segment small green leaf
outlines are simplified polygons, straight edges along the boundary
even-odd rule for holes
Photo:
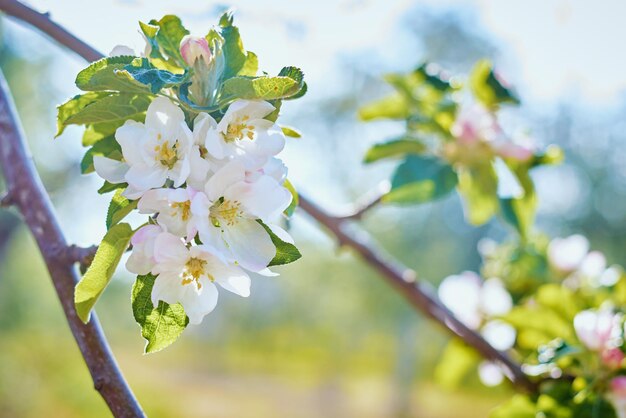
[[[268,267],[287,264],[291,263],[301,258],[301,254],[295,245],[286,242],[282,240],[265,224],[261,220],[257,220],[265,229],[270,236],[272,241],[276,248],[276,254],[272,261],[268,265]]]
[[[288,137],[299,138],[303,137],[302,136],[300,132],[294,128],[287,126],[282,125],[281,128],[284,135]]]
[[[535,404],[525,395],[514,395],[511,399],[494,409],[490,414],[490,418],[535,418],[544,414],[539,415]]]
[[[282,70],[279,76],[273,77],[262,76],[260,77],[248,77],[236,76],[225,81],[222,86],[221,94],[227,98],[253,99],[271,100],[288,98],[299,93],[303,86],[303,73],[293,67],[288,67],[287,71]]]
[[[480,60],[474,67],[470,75],[469,83],[473,93],[477,99],[481,102],[488,108],[493,109],[504,103],[519,104],[519,100],[514,93],[502,84],[498,79],[494,71],[491,63],[487,60]]]
[[[171,15],[167,15],[159,20],[150,20],[150,25],[159,27],[159,29],[156,33],[156,40],[162,52],[175,62],[181,67],[186,67],[180,51],[180,44],[184,36],[188,35],[189,31],[183,26],[181,20],[177,16]]]
[[[62,134],[64,130],[68,125],[67,120],[84,109],[86,107],[92,104],[102,98],[112,94],[109,92],[90,92],[83,94],[74,96],[74,97],[61,105],[57,107],[58,112],[57,119],[57,132],[54,137],[57,137]]]
[[[115,226],[107,232],[98,248],[93,261],[85,274],[76,286],[74,298],[75,306],[78,317],[86,324],[89,320],[91,310],[106,287],[109,283],[122,256],[128,246],[134,231],[132,229],[129,224],[123,223]]]
[[[118,91],[126,93],[148,93],[149,89],[144,85],[130,78],[121,76],[117,73],[133,61],[137,57],[127,56],[119,56],[117,57],[110,57],[104,58],[93,63],[79,73],[76,78],[76,84],[78,88],[84,91]]]
[[[256,54],[250,51],[247,51],[246,59],[242,68],[238,71],[237,76],[255,76],[257,75],[259,63],[258,62],[258,58]]]
[[[225,80],[238,75],[247,63],[248,57],[244,48],[238,28],[233,25],[233,17],[231,11],[225,13],[220,17],[219,24],[220,26],[219,31],[224,40],[223,51],[226,62],[226,64],[222,79]],[[253,65],[254,58],[252,58],[251,65]]]
[[[158,26],[147,24],[139,21],[140,28],[145,37],[146,41],[150,47],[150,58],[157,59],[164,59],[160,51],[158,43],[156,38],[159,30]]]
[[[117,225],[120,221],[137,207],[138,200],[130,201],[122,195],[123,190],[118,189],[114,195],[109,205],[107,213],[106,221],[106,225],[107,229],[111,229],[113,226]]]
[[[511,170],[516,176],[522,188],[523,193],[520,197],[512,198],[501,198],[500,201],[503,218],[515,228],[523,239],[527,238],[534,223],[538,201],[534,187],[534,184],[530,176],[528,171],[530,167],[526,164],[516,164],[512,162],[509,165]]]
[[[125,66],[123,70],[118,71],[118,76],[125,76],[149,87],[150,93],[155,94],[164,88],[168,88],[179,85],[186,80],[186,74],[175,74],[163,69],[158,69],[152,65],[150,63],[146,58],[138,58],[130,64]]]
[[[454,189],[457,183],[457,177],[452,167],[438,158],[409,155],[405,160],[396,170],[392,179],[391,191],[382,197],[382,201],[387,203],[391,202],[396,203],[421,203],[433,200],[444,196]]]
[[[129,119],[141,119],[152,100],[152,96],[141,94],[113,94],[100,99],[85,107],[67,119],[65,123],[70,124],[82,125],[100,123],[122,123]]]
[[[487,162],[470,168],[461,168],[457,170],[459,181],[458,191],[463,198],[464,206],[466,217],[471,224],[475,225],[479,225],[483,224],[497,214],[500,207],[500,202],[497,194],[498,180],[494,169],[491,163]]]
[[[125,123],[125,120],[117,120],[119,121],[106,122],[91,124],[86,125],[86,128],[83,134],[82,141],[82,146],[91,146],[103,139],[109,136],[114,135],[117,129]],[[141,119],[137,121],[143,120],[144,115],[139,113],[138,117],[133,119],[134,120]]]
[[[407,139],[403,138],[401,139],[393,140],[377,144],[370,148],[367,152],[364,159],[364,163],[371,163],[385,158],[405,156],[407,154],[421,154],[427,149],[423,143],[413,139]]]
[[[284,212],[288,217],[291,217],[299,203],[299,196],[294,186],[286,179],[283,184],[284,187],[290,192],[292,196],[292,200],[289,206]]]
[[[136,321],[141,327],[142,331],[142,336],[147,342],[145,349],[145,353],[152,353],[160,351],[170,345],[177,340],[187,326],[189,321],[181,304],[170,304],[160,301],[156,308],[152,305],[151,297],[152,289],[156,278],[150,274],[145,276],[138,276],[132,290],[132,302],[133,314]]]
[[[434,373],[434,380],[445,389],[456,389],[460,386],[462,382],[471,371],[476,368],[480,360],[476,352],[459,339],[455,338],[448,343],[436,365]]]
[[[382,119],[405,120],[409,115],[409,105],[407,99],[402,95],[398,93],[393,93],[393,94],[368,104],[360,108],[358,112],[359,118],[363,121],[368,121],[378,119]]]
[[[100,187],[97,192],[100,194],[104,194],[120,189],[124,189],[129,185],[126,183],[111,183],[105,180],[104,184]]]

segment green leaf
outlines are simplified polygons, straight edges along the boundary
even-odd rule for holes
[[[100,188],[97,192],[100,194],[104,194],[120,189],[126,188],[129,185],[126,183],[111,183],[105,180],[104,184]]]
[[[106,221],[106,225],[107,229],[111,229],[113,226],[117,225],[120,221],[137,207],[137,200],[130,201],[122,195],[123,189],[118,189],[114,195],[109,205],[107,213]]]
[[[160,351],[170,345],[177,340],[187,326],[189,321],[182,306],[179,303],[170,305],[160,300],[156,308],[152,305],[151,297],[152,289],[156,278],[150,274],[145,276],[138,276],[132,290],[132,294],[131,298],[134,318],[141,327],[142,331],[142,337],[148,341],[145,348],[145,353],[152,353]]]
[[[161,55],[158,43],[156,37],[160,27],[153,25],[140,22],[139,23],[140,28],[146,39],[146,40],[150,47],[150,58],[157,59],[163,59],[163,56]]]
[[[299,138],[303,137],[302,136],[300,132],[294,128],[287,126],[282,125],[281,128],[284,135],[288,137]]]
[[[294,186],[286,179],[283,184],[284,187],[290,192],[292,196],[292,200],[290,204],[284,212],[288,217],[291,217],[299,203],[299,196]]]
[[[99,246],[93,261],[85,274],[76,286],[74,297],[75,306],[78,317],[86,324],[89,320],[91,310],[106,287],[109,283],[122,256],[128,246],[134,231],[132,229],[129,224],[124,223],[116,225],[107,232]]]
[[[469,372],[476,368],[480,360],[480,358],[473,349],[460,340],[456,338],[450,341],[445,348],[441,357],[438,361],[434,371],[434,377],[436,382],[443,387],[447,389],[454,389],[458,388]]]
[[[519,100],[514,93],[502,84],[498,79],[494,71],[491,63],[487,60],[480,60],[474,67],[469,78],[469,83],[472,91],[475,97],[488,108],[493,109],[497,108],[499,105],[507,103],[514,104],[520,104]]]
[[[388,203],[421,203],[443,197],[455,188],[457,181],[457,177],[452,167],[438,158],[409,155],[405,160],[396,170],[392,179],[391,191],[382,197],[382,201]]]
[[[82,125],[100,123],[122,123],[129,119],[137,120],[142,118],[152,100],[152,96],[141,94],[114,94],[105,97],[85,107],[67,119],[65,123],[70,124]]]
[[[250,51],[247,51],[246,59],[242,68],[238,71],[237,76],[255,76],[257,75],[259,63],[258,62],[258,58],[256,54]]]
[[[94,171],[93,158],[96,155],[100,155],[117,160],[121,160],[122,156],[121,148],[119,144],[112,135],[105,138],[95,143],[85,154],[81,162],[81,174],[87,174]]]
[[[287,264],[291,263],[301,258],[301,254],[295,245],[284,241],[277,236],[267,225],[260,220],[257,220],[265,229],[270,236],[272,241],[276,248],[276,254],[272,261],[268,265],[268,267]]]
[[[154,20],[149,21],[150,25],[160,27],[156,34],[156,40],[162,52],[175,62],[181,67],[185,67],[186,65],[180,52],[180,44],[184,36],[188,35],[189,31],[183,26],[181,20],[177,16],[171,15],[167,15],[158,21]]]
[[[364,158],[364,163],[371,163],[385,158],[405,156],[407,154],[420,154],[424,152],[426,148],[423,143],[413,139],[407,139],[403,138],[401,139],[392,140],[382,143],[376,144],[368,150]]]
[[[486,162],[472,167],[459,168],[457,171],[459,181],[458,190],[463,198],[466,218],[472,225],[480,225],[485,223],[495,215],[500,207],[500,203],[497,193],[498,180],[494,168],[490,162]]]
[[[119,71],[123,70],[126,65],[131,64],[137,57],[127,56],[120,56],[116,57],[110,57],[104,58],[93,63],[77,74],[76,83],[78,88],[84,91],[118,91],[126,93],[149,93],[149,89],[144,85],[126,76],[118,74]]]
[[[534,223],[538,201],[532,180],[529,174],[530,167],[526,164],[521,164],[514,162],[506,163],[516,176],[523,191],[523,195],[515,198],[501,198],[500,200],[503,218],[515,228],[523,239],[527,238]]]
[[[82,141],[82,146],[90,146],[107,137],[114,135],[117,129],[125,123],[125,120],[117,120],[117,121],[88,124],[83,134]],[[140,114],[135,118],[130,118],[134,120],[142,121],[145,115]]]
[[[150,93],[155,94],[164,88],[168,88],[179,85],[186,80],[186,74],[175,74],[166,70],[156,68],[145,58],[138,58],[130,64],[125,66],[123,70],[118,71],[118,76],[125,76],[149,87]]]
[[[384,98],[376,101],[375,101],[360,108],[358,114],[359,118],[363,121],[368,121],[378,119],[382,119],[405,120],[409,115],[409,107],[407,99],[402,95],[398,93],[394,93]]]
[[[247,63],[248,57],[244,49],[239,30],[236,26],[233,25],[233,17],[231,11],[225,13],[221,16],[219,21],[220,29],[220,33],[224,40],[223,52],[226,62],[225,69],[221,79],[225,80],[238,75]],[[252,58],[250,64],[253,65],[254,58]]]
[[[102,98],[112,94],[109,92],[90,92],[83,94],[74,96],[74,97],[61,105],[57,107],[58,112],[57,119],[57,132],[54,137],[57,137],[62,134],[64,130],[68,125],[67,120],[84,109],[86,107],[92,104]]]
[[[224,82],[221,89],[221,94],[227,98],[249,99],[253,100],[257,99],[268,100],[283,99],[298,94],[303,85],[303,76],[301,71],[292,67],[287,67],[291,70],[281,72],[280,76],[272,77],[262,76],[257,78],[237,76],[229,79]]]
[[[535,404],[525,395],[518,395],[513,396],[512,398],[492,411],[489,417],[492,418],[535,418],[538,416]]]

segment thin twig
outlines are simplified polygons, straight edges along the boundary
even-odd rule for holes
[[[385,194],[389,192],[390,188],[389,182],[386,181],[382,182],[375,188],[360,198],[346,210],[340,212],[336,217],[347,220],[349,219],[354,220],[360,220],[366,212],[378,205]]]
[[[94,384],[115,417],[144,417],[143,412],[121,373],[106,340],[96,315],[92,314],[91,321],[86,325],[77,317],[74,306],[74,286],[79,280],[72,263],[59,254],[59,248],[67,248],[67,244],[53,211],[51,203],[27,151],[24,134],[4,77],[0,71],[0,165],[12,197],[12,202],[20,212],[36,240],[49,272],[69,325],[93,379]]]
[[[536,387],[523,372],[520,367],[505,354],[494,348],[478,334],[459,321],[436,297],[423,283],[417,282],[417,276],[414,271],[382,257],[372,246],[371,239],[363,230],[357,235],[346,231],[349,219],[357,219],[378,202],[378,196],[353,212],[341,217],[331,216],[304,196],[300,195],[300,207],[329,230],[342,245],[350,247],[360,254],[365,261],[380,272],[383,278],[409,301],[414,307],[439,323],[452,334],[461,338],[485,358],[500,364],[513,384],[524,390],[533,391]],[[85,59],[89,61],[100,59],[103,55],[50,20],[48,16],[36,12],[14,0],[0,0],[0,9],[17,18],[30,23]]]

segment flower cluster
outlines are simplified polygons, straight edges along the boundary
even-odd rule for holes
[[[107,232],[93,262],[76,288],[75,299],[77,313],[86,322],[93,306],[109,281],[126,247],[133,246],[126,268],[138,277],[132,292],[133,313],[148,343],[146,351],[157,351],[175,340],[188,323],[197,324],[216,307],[219,287],[243,297],[250,296],[251,274],[276,275],[268,267],[294,262],[300,255],[289,234],[277,224],[280,218],[292,214],[297,195],[287,180],[287,168],[277,156],[286,145],[286,135],[299,136],[293,128],[283,130],[276,121],[283,100],[300,97],[307,91],[302,72],[294,67],[284,67],[277,77],[257,76],[258,57],[245,49],[231,15],[227,12],[205,37],[192,37],[175,15],[139,24],[147,47],[137,57],[132,49],[122,46],[115,47],[110,56],[92,64],[77,75],[76,84],[84,92],[59,107],[59,135],[67,125],[86,125],[83,144],[90,146],[80,166],[84,174],[95,172],[106,181],[99,193],[115,192],[107,216]],[[133,210],[148,216],[148,222],[136,229],[121,220]]]
[[[285,139],[281,129],[274,123],[263,118],[275,110],[269,102],[238,100],[231,104],[219,124],[207,113],[199,113],[189,129],[182,110],[169,99],[158,97],[148,107],[144,123],[129,120],[115,132],[115,138],[122,150],[123,162],[100,156],[94,156],[95,171],[112,184],[128,183],[123,195],[129,199],[138,199],[137,207],[140,213],[151,215],[153,223],[140,228],[132,238],[133,252],[127,264],[128,270],[139,275],[151,273],[157,276],[152,293],[152,302],[156,306],[159,300],[172,304],[181,302],[192,324],[197,323],[216,306],[217,299],[216,283],[225,289],[244,297],[250,294],[250,280],[246,271],[265,272],[277,252],[266,227],[287,241],[291,241],[287,233],[274,223],[278,217],[291,203],[292,195],[283,185],[286,175],[286,167],[276,156],[284,147]]]

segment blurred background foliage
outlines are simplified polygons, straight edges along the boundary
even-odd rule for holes
[[[433,384],[433,371],[447,338],[441,330],[415,313],[369,269],[348,251],[341,250],[301,213],[290,225],[304,257],[299,262],[281,269],[279,278],[256,277],[249,301],[227,296],[201,326],[190,327],[178,343],[164,352],[143,357],[139,331],[133,320],[129,302],[131,278],[120,273],[96,308],[121,366],[149,416],[284,417],[460,417],[482,417],[509,394],[509,388],[484,389],[472,375],[461,388],[450,392]],[[360,161],[369,145],[403,131],[402,122],[359,123],[356,116],[358,107],[389,92],[380,75],[386,71],[405,71],[426,60],[436,62],[452,72],[467,72],[478,58],[489,58],[497,63],[508,46],[485,31],[475,14],[463,8],[416,6],[397,19],[395,36],[405,37],[399,59],[385,61],[382,51],[337,51],[336,58],[343,84],[308,86],[324,93],[307,95],[302,104],[283,107],[283,123],[298,127],[306,136],[288,145],[287,158],[295,185],[331,209],[339,209],[389,176],[394,163],[362,168]],[[0,417],[56,416],[60,417],[109,416],[105,405],[98,397],[70,333],[34,242],[12,209],[0,211]],[[540,143],[557,143],[565,150],[566,164],[538,169],[534,174],[540,200],[538,225],[554,236],[578,232],[588,235],[593,248],[603,251],[610,263],[626,264],[626,147],[626,99],[596,111],[591,105],[566,98],[537,106],[523,106],[515,112],[512,124],[522,122]],[[56,104],[73,94],[72,79],[82,63],[36,33],[3,18],[0,65],[12,88],[38,169],[72,241],[88,244],[98,241],[104,231],[105,199],[96,194],[97,179],[78,177],[81,151],[76,131],[52,142]],[[408,208],[381,207],[370,212],[363,223],[379,240],[382,248],[419,271],[421,277],[436,283],[448,275],[479,268],[478,242],[483,236],[503,240],[507,232],[497,219],[477,229],[464,223],[459,197],[455,193],[441,201]],[[211,23],[223,8],[216,7],[206,21]],[[291,64],[288,50],[284,52],[284,64]]]

